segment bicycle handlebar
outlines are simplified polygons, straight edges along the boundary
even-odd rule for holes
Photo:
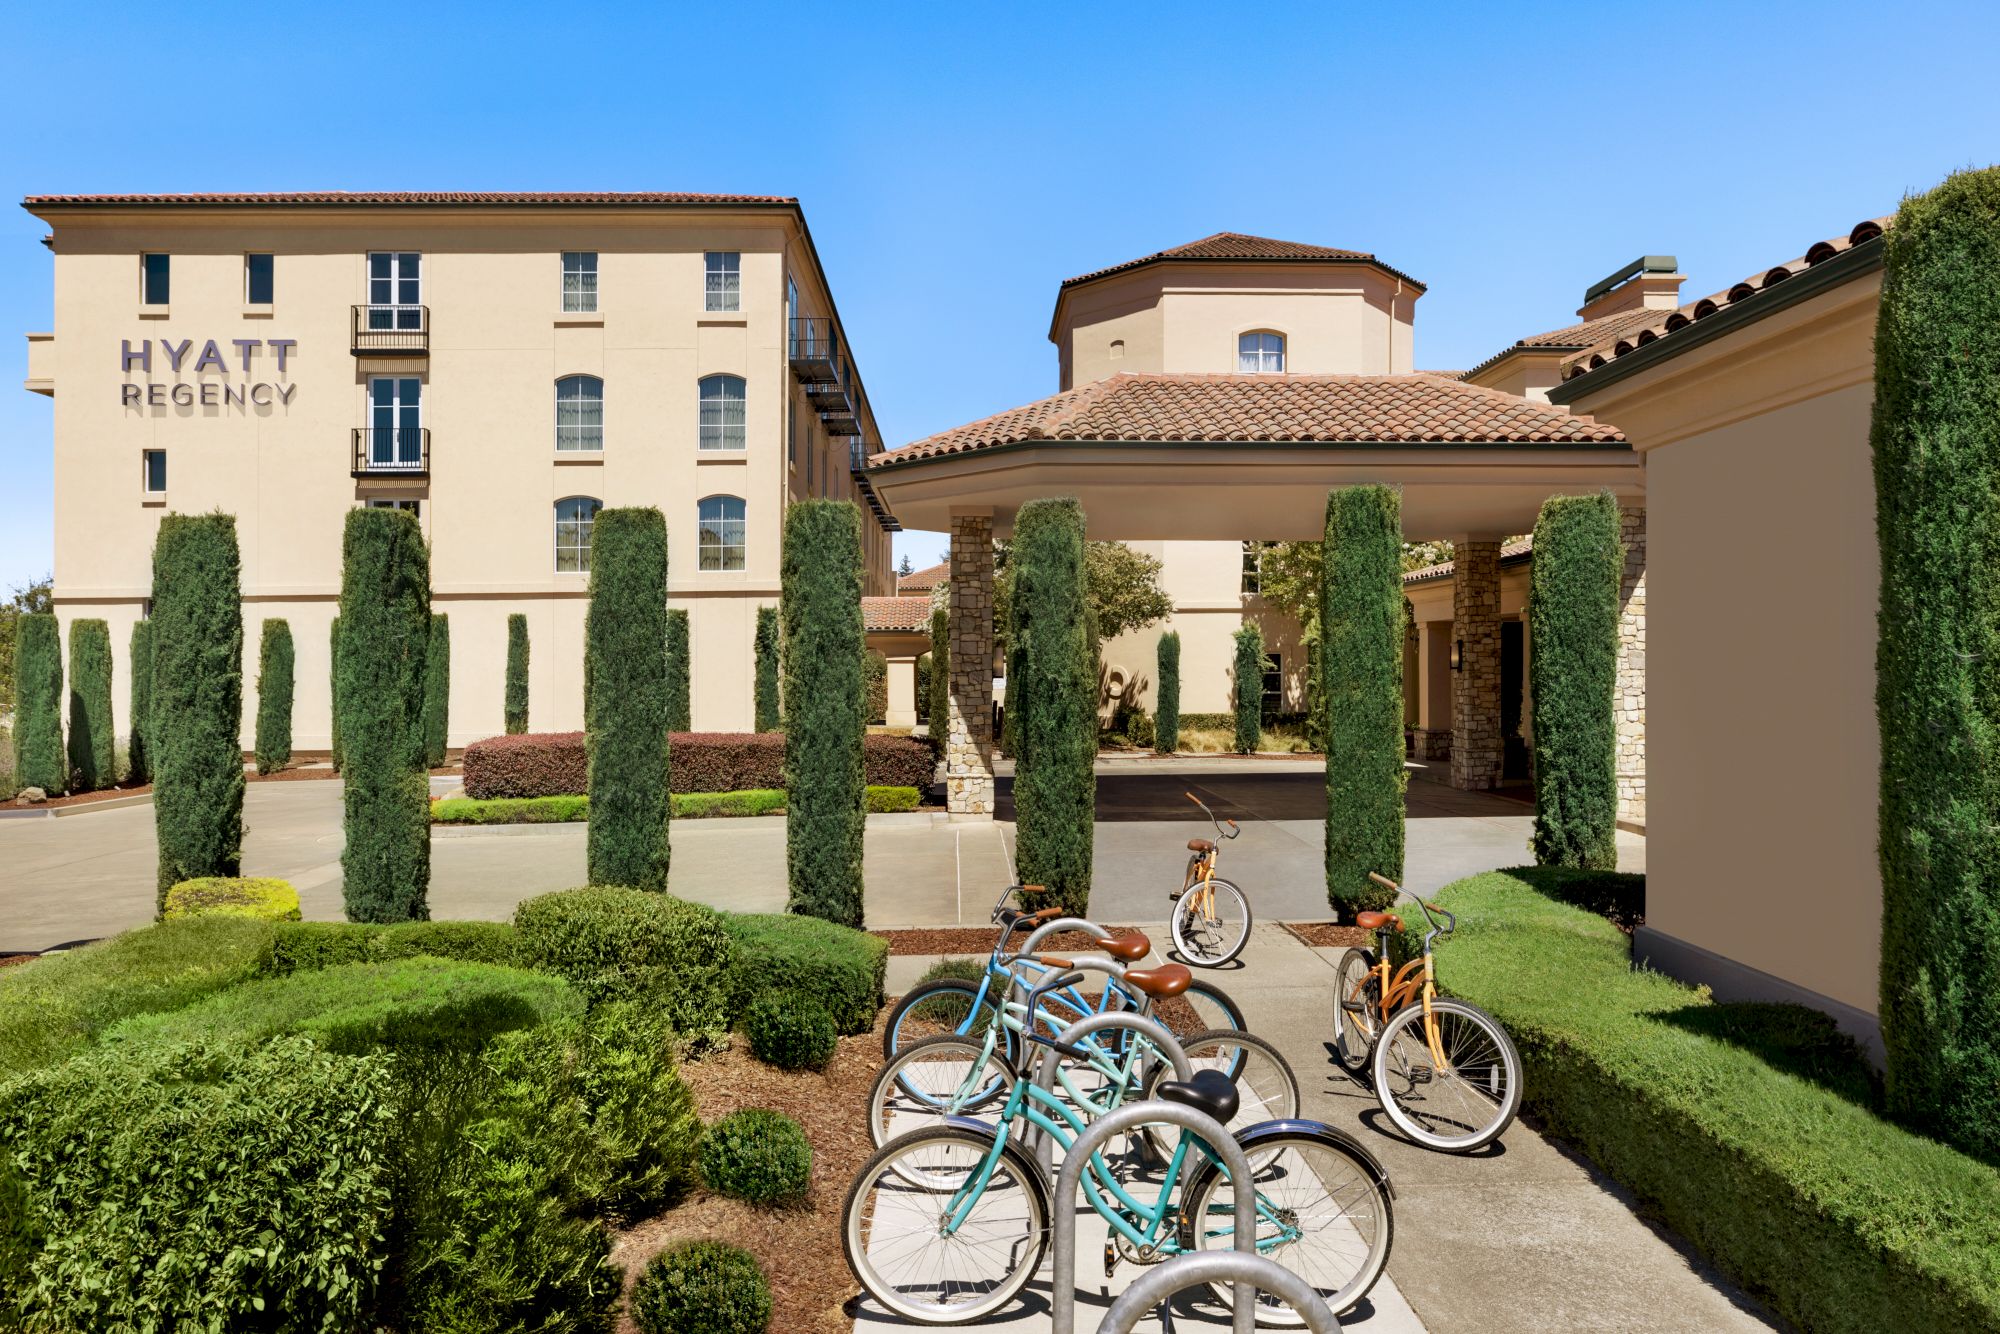
[[[1429,903],[1412,894],[1411,899],[1424,913],[1433,935],[1442,934],[1448,935],[1455,931],[1456,920],[1455,915],[1440,905]],[[1379,886],[1399,894],[1403,892],[1399,883],[1379,874],[1370,872],[1367,879]],[[1447,920],[1447,924],[1440,927],[1433,913],[1442,914]]]
[[[1184,796],[1199,807],[1210,819],[1219,839],[1233,839],[1239,836],[1241,831],[1236,821],[1232,819],[1224,820],[1220,819],[1198,798],[1190,792],[1184,792]],[[1225,833],[1222,827],[1225,822],[1229,827],[1229,832]]]

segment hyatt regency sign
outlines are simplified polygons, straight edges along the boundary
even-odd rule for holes
[[[156,345],[162,369],[178,375],[185,369],[196,375],[213,372],[228,378],[236,368],[246,376],[251,372],[253,353],[266,348],[275,360],[275,373],[284,374],[288,357],[298,340],[288,339],[225,339],[232,352],[226,356],[218,340],[208,339],[196,354],[194,340],[140,339],[136,348],[130,340],[121,340],[120,373],[129,376],[136,370],[150,376],[154,371]],[[196,382],[121,384],[121,403],[128,407],[199,406],[208,407],[289,405],[297,385],[264,381],[234,381],[227,379]]]

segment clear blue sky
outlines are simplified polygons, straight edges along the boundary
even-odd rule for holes
[[[51,327],[51,263],[38,222],[11,204],[27,193],[324,189],[677,190],[790,194],[802,199],[889,445],[1053,392],[1057,365],[1045,331],[1060,278],[1225,229],[1371,251],[1430,285],[1417,314],[1417,365],[1464,368],[1521,335],[1566,323],[1587,284],[1641,253],[1674,253],[1703,293],[1800,252],[1961,167],[2000,160],[2000,5],[1434,4],[729,6],[683,15],[666,6],[405,5],[372,21],[336,5],[152,6],[92,17],[87,6],[30,5],[12,15],[0,72],[0,334],[11,340],[0,382],[0,590],[51,566],[51,402],[20,390],[27,331]],[[923,565],[943,548],[936,535],[910,534],[898,545]]]

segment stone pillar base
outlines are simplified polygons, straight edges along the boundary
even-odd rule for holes
[[[954,515],[951,521],[950,566],[948,726],[943,756],[948,810],[952,818],[992,818],[995,792],[992,759],[993,677],[993,579],[992,520],[990,515]]]
[[[1500,632],[1499,541],[1462,539],[1455,547],[1453,640],[1460,654],[1459,668],[1452,673],[1453,738],[1449,757],[1452,787],[1467,790],[1487,790],[1497,785],[1503,751],[1500,723],[1501,636]]]
[[[1452,749],[1452,735],[1450,731],[1439,729],[1411,728],[1412,758],[1430,761],[1441,761],[1450,759]]]

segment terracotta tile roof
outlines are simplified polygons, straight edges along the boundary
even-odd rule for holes
[[[1413,373],[1420,375],[1427,375],[1450,380],[1461,380],[1467,372],[1461,370],[1444,370],[1432,369],[1428,370],[1420,369]]]
[[[1893,215],[1860,222],[1845,236],[1818,241],[1801,256],[1749,277],[1730,288],[1671,311],[1652,311],[1650,320],[1601,339],[1565,362],[1563,371],[1564,382],[1571,381],[1633,351],[1674,334],[1725,309],[1755,299],[1784,282],[1882,235],[1893,221]]]
[[[1522,338],[1486,359],[1464,374],[1468,376],[1481,373],[1518,351],[1535,350],[1554,352],[1586,350],[1604,341],[1614,340],[1629,331],[1635,331],[1665,316],[1669,312],[1659,309],[1641,309],[1605,316]]]
[[[1621,445],[1626,439],[1619,429],[1536,401],[1429,375],[1118,374],[933,436],[868,460],[875,467],[1033,441],[1158,441],[1592,444]]]
[[[571,205],[711,205],[719,204],[792,205],[798,201],[794,197],[754,195],[653,192],[370,192],[322,191],[314,192],[257,193],[30,195],[22,201],[26,209],[50,206],[432,206],[486,205],[500,206]]]
[[[865,631],[928,631],[931,619],[931,601],[928,596],[910,597],[899,596],[895,597],[863,597],[861,601]]]
[[[899,577],[897,590],[903,594],[924,593],[949,580],[949,561],[920,569]]]
[[[1452,577],[1455,570],[1455,561],[1445,561],[1404,573],[1401,580],[1406,584],[1425,583]],[[1502,564],[1518,563],[1529,558],[1532,552],[1533,538],[1530,534],[1502,545],[1499,558]]]
[[[1063,280],[1062,289],[1156,263],[1217,261],[1369,263],[1422,289],[1424,284],[1380,261],[1374,254],[1230,232],[1220,232],[1204,238]]]

